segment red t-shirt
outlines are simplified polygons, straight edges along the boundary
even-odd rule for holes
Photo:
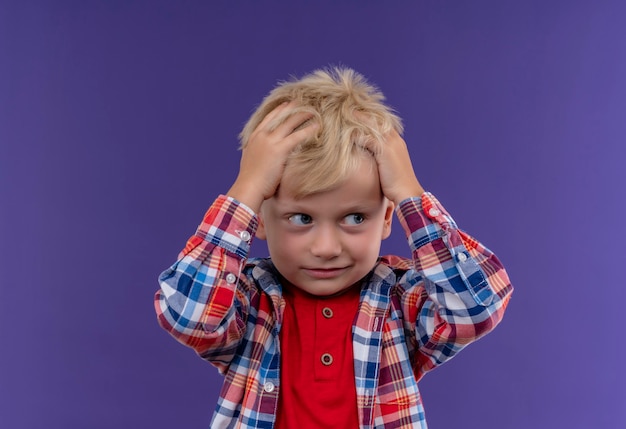
[[[284,296],[286,304],[280,337],[281,347],[281,391],[278,404],[276,428],[280,429],[339,428],[359,428],[355,382],[352,340],[352,328],[359,306],[360,285],[356,285],[340,295],[331,297],[316,297],[294,287],[285,287]]]

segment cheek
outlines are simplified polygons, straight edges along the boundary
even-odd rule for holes
[[[285,233],[281,234],[274,234],[272,237],[271,243],[268,242],[268,246],[272,259],[277,259],[289,261],[297,259],[301,252],[299,241],[295,238]]]
[[[376,259],[379,255],[381,239],[379,233],[369,233],[367,234],[363,234],[352,238],[350,246],[351,246],[353,257],[364,260]]]

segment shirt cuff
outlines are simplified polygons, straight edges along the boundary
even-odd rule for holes
[[[403,200],[398,206],[396,210],[398,218],[408,238],[412,250],[418,249],[424,245],[442,237],[449,229],[457,229],[456,223],[434,195],[429,192],[424,192],[421,197],[413,197]]]
[[[242,258],[247,257],[252,240],[258,227],[258,218],[252,210],[244,204],[231,197],[220,195],[206,213],[194,236],[189,241],[185,249],[185,254],[189,253],[203,242],[207,242],[220,247]]]
[[[398,217],[407,235],[411,249],[417,257],[416,262],[416,268],[422,271],[433,280],[444,279],[451,268],[455,267],[463,286],[460,284],[451,286],[455,293],[460,293],[464,289],[468,290],[476,303],[483,306],[489,305],[494,300],[494,294],[485,276],[476,259],[471,255],[477,242],[459,231],[455,221],[436,198],[431,193],[424,193],[421,197],[406,199],[399,204],[398,211]],[[434,242],[440,239],[439,244]],[[468,247],[465,243],[473,245]]]

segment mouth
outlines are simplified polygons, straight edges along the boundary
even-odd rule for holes
[[[303,268],[303,271],[309,276],[318,279],[331,279],[339,276],[349,269],[346,267],[339,267],[337,268]]]

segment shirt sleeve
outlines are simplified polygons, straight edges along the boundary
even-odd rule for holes
[[[421,198],[411,198],[401,202],[397,210],[398,217],[407,235],[413,256],[414,270],[410,270],[402,281],[408,285],[405,306],[405,310],[414,325],[417,348],[416,354],[418,378],[428,371],[455,356],[462,348],[491,331],[501,320],[513,289],[507,274],[498,258],[485,246],[458,228],[455,221],[435,197],[430,193],[424,193]]]
[[[202,357],[210,361],[221,369],[228,365],[244,333],[246,316],[249,306],[248,281],[242,272],[249,250],[251,240],[257,229],[258,221],[253,211],[230,197],[220,196],[208,210],[194,235],[190,238],[174,264],[159,276],[160,287],[155,296],[155,307],[159,324],[180,342],[192,348]]]

